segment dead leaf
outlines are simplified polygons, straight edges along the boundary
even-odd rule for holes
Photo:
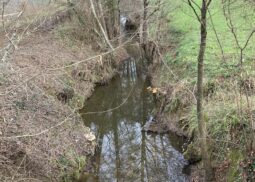
[[[89,141],[94,141],[96,139],[95,135],[91,133],[86,133],[88,134],[84,134],[85,138]]]

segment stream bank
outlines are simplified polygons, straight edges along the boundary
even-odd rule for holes
[[[158,103],[158,107],[153,118],[154,122],[147,123],[145,130],[149,132],[158,133],[172,133],[180,137],[185,138],[185,143],[182,144],[182,151],[184,158],[188,161],[188,165],[184,167],[189,172],[189,181],[201,181],[202,178],[201,173],[201,155],[199,147],[197,144],[193,145],[193,140],[196,134],[191,128],[189,124],[189,119],[186,114],[190,112],[190,103],[194,104],[194,94],[190,90],[189,86],[187,83],[176,80],[176,76],[168,66],[164,59],[164,55],[169,54],[174,57],[176,53],[176,46],[179,45],[175,42],[169,41],[170,46],[166,49],[162,46],[158,45],[153,42],[147,42],[143,47],[145,57],[149,60],[150,64],[149,69],[149,76],[151,81],[151,85],[150,90],[152,92]],[[171,78],[164,78],[162,72],[169,72],[165,74]],[[166,82],[167,79],[169,83]]]
[[[64,176],[63,180],[73,180],[72,176],[77,178],[88,162],[88,156],[93,155],[95,146],[94,136],[88,127],[83,125],[82,120],[77,111],[82,108],[85,100],[90,97],[96,85],[105,85],[115,75],[117,65],[128,56],[125,50],[120,48],[113,55],[101,56],[105,51],[105,46],[100,44],[102,40],[98,36],[96,40],[90,35],[83,36],[83,32],[90,32],[76,25],[81,24],[64,12],[64,16],[55,13],[48,18],[42,17],[43,23],[32,27],[37,29],[27,33],[25,37],[19,44],[19,48],[11,55],[11,59],[1,65],[1,82],[0,86],[1,96],[1,146],[0,155],[4,159],[0,167],[1,179],[6,181],[20,179],[50,181],[58,181]],[[120,121],[118,127],[114,121],[114,132],[108,129],[112,127],[102,128],[103,132],[98,134],[105,135],[97,142],[102,145],[119,143],[109,139],[120,128],[125,135],[121,136],[119,146],[131,138],[133,143],[129,143],[128,147],[116,149],[108,155],[114,159],[113,155],[119,156],[125,161],[131,160],[136,166],[129,164],[125,166],[119,164],[120,159],[112,161],[124,169],[131,167],[128,177],[139,176],[146,181],[155,178],[161,170],[160,180],[175,180],[186,181],[186,175],[181,171],[186,162],[178,149],[180,145],[174,136],[149,134],[141,132],[141,127],[148,118],[151,113],[140,114],[147,109],[140,103],[151,104],[151,97],[146,93],[146,89],[149,85],[143,74],[135,73],[138,68],[135,63],[131,61],[132,65],[126,64],[125,70],[130,70],[123,73],[123,78],[116,78],[117,82],[117,90],[124,95],[116,97],[120,100],[127,96],[130,87],[138,87],[134,91],[133,100],[127,102],[132,104],[129,108],[138,110],[139,112],[122,113],[121,116],[116,116],[116,121]],[[125,178],[119,169],[115,166],[119,178]],[[102,168],[101,179],[110,168]],[[138,157],[143,165],[139,166],[136,157]],[[128,136],[130,130],[133,131],[134,136]],[[126,148],[131,149],[133,145],[136,150],[130,151]],[[102,150],[102,154],[108,154],[107,151]],[[106,177],[110,179],[115,178],[111,175]],[[107,94],[114,92],[111,88]],[[141,95],[146,95],[139,101]],[[124,75],[130,71],[131,75]],[[90,120],[87,124],[93,125]],[[96,159],[100,158],[97,152]],[[149,169],[147,164],[152,164]],[[134,151],[137,155],[131,155]],[[93,131],[97,128],[92,126]],[[112,102],[107,100],[106,104]],[[106,160],[103,160],[103,167]],[[143,148],[144,152],[138,148]],[[147,154],[150,159],[146,158]],[[140,169],[136,169],[138,165]]]
[[[107,83],[116,73],[116,67],[127,55],[126,50],[119,48],[114,55],[101,56],[103,51],[98,49],[97,45],[84,44],[76,38],[70,37],[69,26],[75,31],[77,20],[68,14],[68,7],[61,5],[61,7],[46,7],[43,12],[50,16],[42,17],[37,14],[39,17],[36,22],[24,22],[31,24],[31,29],[27,29],[25,36],[19,41],[17,46],[5,62],[1,62],[0,67],[0,170],[0,181],[16,181],[20,180],[31,181],[59,181],[66,180],[78,175],[82,170],[88,160],[88,156],[93,155],[96,143],[93,139],[93,135],[88,127],[84,126],[82,120],[77,111],[79,108],[83,107],[84,100],[91,96],[95,86]],[[21,24],[20,31],[27,24]],[[48,14],[48,11],[53,11]]]
[[[253,103],[254,95],[247,96],[247,90],[254,93],[254,86],[245,88],[243,83],[247,80],[252,86],[255,81],[250,81],[253,74],[253,70],[247,75],[243,77],[238,74],[238,70],[234,69],[231,72],[227,67],[237,60],[228,58],[226,66],[223,69],[221,59],[217,62],[216,54],[212,57],[212,50],[210,46],[206,52],[205,67],[205,75],[203,88],[204,92],[204,106],[205,120],[207,124],[207,130],[211,159],[215,172],[216,181],[249,181],[254,179],[254,160],[254,149],[252,149],[252,141],[254,141],[252,128],[250,124],[252,120],[248,113],[253,113],[254,108],[249,108],[249,100]],[[180,135],[187,135],[192,141],[185,154],[190,163],[194,163],[191,178],[195,181],[203,181],[203,171],[201,159],[198,135],[198,126],[196,108],[196,80],[197,52],[199,43],[197,38],[198,32],[191,20],[183,18],[188,16],[182,10],[187,6],[184,4],[172,12],[167,12],[173,17],[170,22],[166,24],[167,34],[162,35],[162,39],[157,42],[161,54],[162,68],[152,70],[152,78],[153,88],[162,105],[159,111],[158,122],[170,126],[169,129],[174,131],[181,130]],[[247,99],[247,105],[243,103],[241,110],[237,102],[245,98]],[[215,44],[216,40],[215,41],[212,35],[208,45]],[[176,4],[180,2],[169,2],[170,6]],[[151,45],[150,53],[155,52]],[[247,69],[253,68],[248,66],[251,63],[247,62]],[[230,39],[225,41],[230,43]]]

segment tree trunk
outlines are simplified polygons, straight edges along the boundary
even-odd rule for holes
[[[104,10],[103,12],[102,4],[102,0],[99,0],[98,3],[98,7],[100,14],[100,19],[102,23],[102,25],[105,31],[107,30],[105,19]]]
[[[143,46],[147,41],[148,37],[148,27],[147,22],[148,6],[148,0],[143,0],[143,10],[141,18],[141,22],[140,37],[140,42]]]
[[[207,19],[206,21],[208,7],[207,6],[207,2],[208,1],[204,0],[202,2],[201,13],[200,26],[200,39],[201,37],[200,44],[200,48],[198,58],[198,63],[197,67],[198,71],[197,76],[197,112],[198,126],[200,143],[203,161],[203,164],[205,172],[205,181],[212,181],[213,179],[213,173],[211,165],[210,154],[208,149],[207,138],[207,133],[206,124],[204,119],[203,104],[203,87],[204,67],[204,58],[206,46],[207,32]]]
[[[92,12],[97,22],[99,27],[100,27],[101,30],[103,35],[106,42],[112,51],[114,49],[110,42],[110,41],[101,23],[96,13],[95,7],[93,1],[94,0],[90,0],[90,1]]]

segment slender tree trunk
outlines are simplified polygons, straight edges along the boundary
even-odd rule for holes
[[[210,155],[208,148],[207,137],[207,133],[206,124],[204,119],[203,104],[203,87],[204,67],[204,57],[206,48],[207,32],[207,7],[207,2],[208,1],[204,0],[202,2],[201,13],[200,26],[200,38],[201,38],[200,42],[200,46],[198,58],[198,62],[197,69],[198,67],[197,80],[197,114],[199,134],[200,143],[203,161],[203,163],[205,171],[205,181],[212,181],[213,179],[213,173],[211,164]]]
[[[161,20],[162,16],[163,18],[162,14],[163,16],[163,8],[161,11],[161,0],[157,0],[158,11],[157,20],[157,28],[155,38],[158,43],[160,41],[160,37],[161,23],[162,23]]]
[[[120,35],[120,11],[119,6],[120,0],[114,0],[116,1],[115,4],[114,14],[115,18],[114,26],[115,30],[115,37],[116,37]]]
[[[98,3],[99,10],[100,14],[100,19],[102,23],[102,25],[105,31],[107,30],[106,25],[104,12],[102,6],[102,0],[99,0]]]
[[[96,13],[95,7],[93,1],[94,0],[90,0],[90,1],[92,12],[97,22],[99,27],[100,27],[101,30],[103,35],[106,42],[112,51],[114,49],[110,42],[110,41],[107,34],[106,33],[98,17]]]
[[[148,4],[149,4],[148,0],[143,0],[143,10],[141,18],[141,22],[140,37],[140,42],[143,46],[147,41],[148,37],[148,27],[147,20],[148,8]]]

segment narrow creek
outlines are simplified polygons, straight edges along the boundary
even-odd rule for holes
[[[141,62],[129,58],[123,65],[119,75],[114,78],[109,84],[105,86],[97,87],[91,98],[87,101],[85,106],[81,112],[86,126],[89,126],[97,138],[98,146],[95,156],[95,162],[93,175],[98,177],[97,181],[105,182],[126,181],[134,182],[138,181],[147,182],[176,182],[188,181],[188,176],[183,172],[183,167],[187,164],[180,152],[183,141],[173,134],[154,134],[143,132],[142,127],[151,116],[156,106],[153,95],[147,91],[147,87],[151,85],[143,70]]]

